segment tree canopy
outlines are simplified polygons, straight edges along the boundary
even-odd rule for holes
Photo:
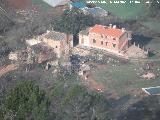
[[[30,119],[35,120],[43,120],[47,119],[48,109],[49,105],[49,101],[47,97],[46,96],[44,91],[39,89],[39,87],[32,82],[30,81],[24,81],[18,85],[13,89],[10,90],[4,99],[4,101],[2,105],[1,104],[1,109],[0,118],[3,119],[12,119],[10,118],[17,120],[26,120]]]
[[[9,53],[10,50],[8,46],[7,41],[6,43],[4,39],[0,37],[0,57],[2,57]]]
[[[55,30],[67,33],[73,34],[75,35],[81,31],[81,30],[86,28],[87,27],[92,26],[97,23],[99,23],[99,20],[90,15],[86,15],[81,11],[77,9],[71,9],[73,10],[68,10],[64,11],[64,12],[61,17],[60,19],[56,20],[53,24],[53,26]]]
[[[61,106],[60,111],[62,112],[58,112],[59,119],[61,118],[67,120],[107,120],[111,117],[110,111],[109,113],[110,106],[109,102],[100,94],[89,92],[87,91],[85,87],[78,85],[73,85],[75,86],[71,86],[67,91],[61,101]]]
[[[158,0],[150,0],[150,9],[152,13],[153,16],[154,14],[155,16],[156,12],[157,14],[160,9],[160,2],[159,4],[160,1]]]

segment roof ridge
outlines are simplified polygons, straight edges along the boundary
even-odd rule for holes
[[[111,27],[113,28],[110,27],[97,24],[95,26],[91,27],[90,32],[96,33],[103,34],[107,36],[115,37],[119,37],[118,38],[122,36],[125,32],[124,33],[121,29],[117,28],[115,28]]]

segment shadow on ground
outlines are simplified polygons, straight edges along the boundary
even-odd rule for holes
[[[160,97],[158,96],[149,96],[151,97],[146,97],[144,98],[140,101],[134,104],[129,108],[128,109],[126,113],[120,115],[117,119],[118,120],[160,120]]]
[[[132,38],[132,43],[133,45],[134,41],[137,46],[139,43],[140,47],[141,47],[145,46],[151,42],[152,38],[151,37],[147,37],[142,35],[133,35]]]

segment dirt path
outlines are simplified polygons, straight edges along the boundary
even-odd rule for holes
[[[86,72],[83,76],[82,79],[82,80],[85,84],[87,87],[88,88],[91,90],[100,92],[104,92],[106,90],[106,86],[105,86],[101,83],[99,83],[95,80],[93,79],[91,71]],[[91,62],[89,62],[86,64],[95,66],[99,69],[100,68],[101,69],[105,69],[103,68],[107,66],[103,65],[99,65],[95,63]]]
[[[97,82],[96,80],[92,79],[93,78],[89,75],[87,79],[82,78],[83,81],[87,87],[91,90],[95,91],[102,92],[106,90],[106,87],[102,84]]]
[[[88,87],[92,90],[96,90],[102,92],[106,90],[105,86],[102,84],[97,82],[90,77],[89,79],[88,77],[88,84],[89,82]]]
[[[17,69],[17,66],[15,64],[11,64],[3,67],[0,67],[0,77],[1,77],[5,74],[9,72]]]

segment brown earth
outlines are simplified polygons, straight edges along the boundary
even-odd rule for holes
[[[13,71],[17,69],[17,66],[15,64],[11,64],[3,67],[0,67],[0,77],[7,73],[11,71]]]

